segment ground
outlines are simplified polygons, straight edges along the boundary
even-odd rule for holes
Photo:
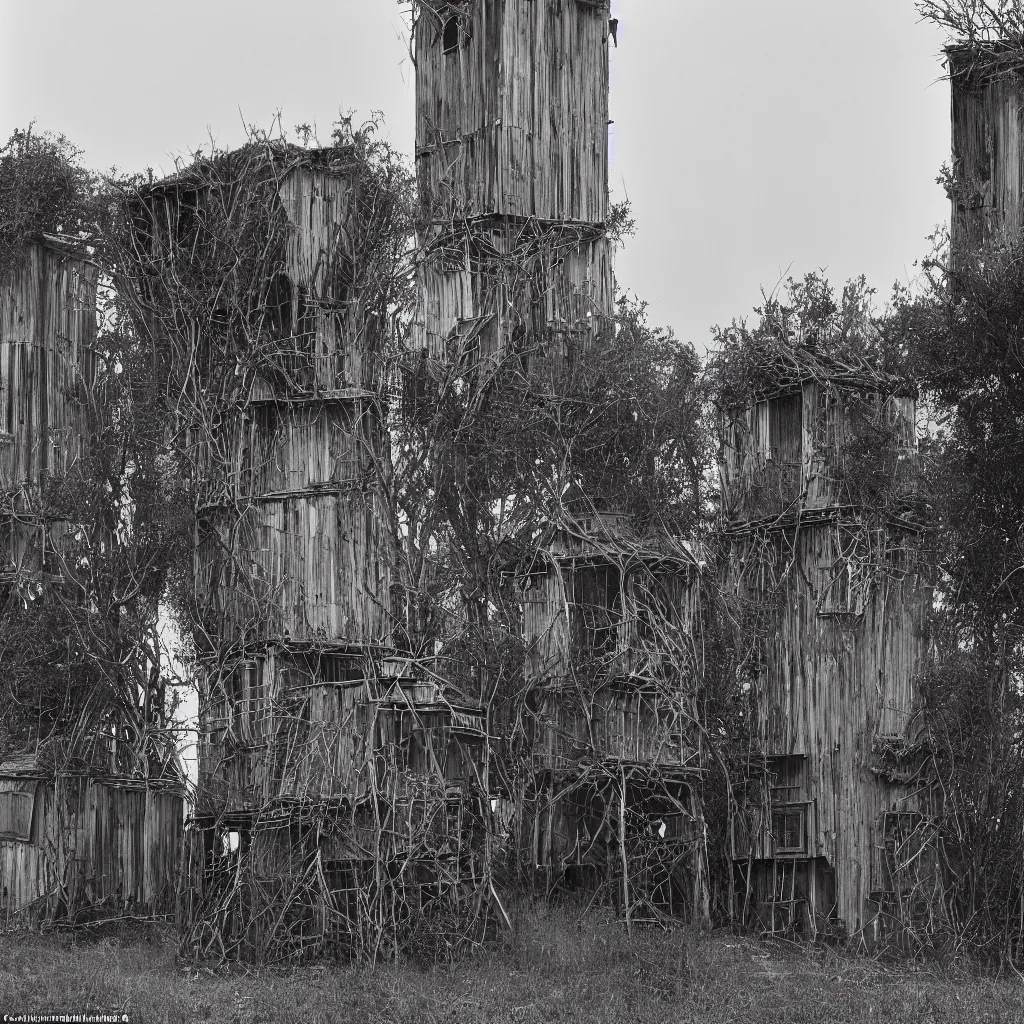
[[[149,927],[100,938],[62,935],[12,934],[0,936],[0,1013],[125,1013],[129,1022],[215,1022],[305,1024],[336,1021],[355,1024],[541,1024],[548,1021],[587,1024],[795,1022],[906,1022],[1024,1022],[1024,981],[982,974],[961,963],[898,963],[775,942],[765,943],[724,932],[701,935],[684,930],[637,932],[630,941],[621,921],[591,913],[581,920],[571,908],[521,907],[516,914],[517,934],[499,948],[479,953],[452,966],[404,964],[365,968],[328,966],[219,972],[176,964],[173,931]]]

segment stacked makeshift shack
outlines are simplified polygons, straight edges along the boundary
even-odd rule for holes
[[[709,901],[704,823],[700,795],[705,755],[695,697],[702,662],[700,646],[702,612],[700,565],[687,543],[653,531],[639,537],[626,516],[608,513],[575,518],[547,530],[522,576],[527,653],[525,717],[532,767],[519,794],[519,848],[525,861],[541,870],[547,890],[559,884],[585,888],[619,906],[629,923],[673,915],[707,922]]]
[[[575,367],[613,336],[615,311],[607,174],[609,5],[606,0],[417,0],[412,4],[416,75],[416,160],[420,205],[416,346],[425,362],[460,366],[479,409],[512,377],[525,380],[534,402],[555,408]],[[668,912],[704,918],[707,902],[703,821],[694,786],[703,756],[694,729],[695,630],[699,630],[696,561],[684,544],[664,536],[639,537],[604,501],[583,494],[580,506],[589,510],[551,524],[520,568],[524,585],[525,691],[496,711],[502,750],[526,761],[506,774],[519,779],[517,792],[496,793],[495,802],[510,809],[519,860],[540,870],[546,886],[581,885],[618,901],[631,921]]]
[[[376,957],[433,928],[469,931],[487,909],[481,818],[485,808],[477,772],[484,733],[481,713],[434,677],[426,678],[391,649],[391,515],[385,501],[390,455],[380,390],[402,212],[357,143],[315,150],[261,142],[207,161],[141,190],[131,201],[130,287],[157,359],[164,361],[182,473],[193,482],[196,506],[195,587],[187,603],[201,689],[199,782],[181,918],[184,945],[195,954],[265,961],[330,954]]]
[[[855,358],[844,362],[787,339],[754,353],[745,384],[725,411],[722,481],[727,594],[751,647],[749,662],[756,703],[756,734],[764,760],[735,818],[733,844],[737,917],[756,920],[768,932],[875,934],[895,919],[912,926],[932,911],[938,879],[928,785],[916,682],[922,663],[930,587],[920,554],[923,531],[915,511],[915,395],[904,383]]]
[[[97,267],[78,239],[46,234],[26,244],[20,261],[0,280],[0,612],[6,632],[4,738],[0,757],[0,911],[7,926],[80,922],[119,916],[166,916],[173,913],[183,814],[182,779],[157,706],[143,699],[121,656],[134,639],[96,597],[106,583],[95,578],[110,550],[110,532],[81,497],[89,491],[87,462],[96,420]]]

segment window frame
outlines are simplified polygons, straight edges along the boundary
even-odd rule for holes
[[[16,842],[31,843],[35,816],[35,801],[37,787],[33,781],[30,788],[10,788],[15,785],[26,787],[28,780],[5,779],[0,782],[0,802],[6,800],[13,805],[16,801],[27,805],[27,825],[22,829],[17,830],[13,829],[0,831],[0,842]],[[9,819],[14,824],[14,815],[10,814]],[[4,817],[0,812],[0,822]]]
[[[770,832],[774,856],[806,856],[808,852],[808,831],[809,801],[804,801],[772,802],[770,816]],[[776,820],[780,817],[784,819],[796,814],[799,818],[800,845],[784,845],[782,841],[785,837],[787,830],[784,821],[781,830],[776,831]]]

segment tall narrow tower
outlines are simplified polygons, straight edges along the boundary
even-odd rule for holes
[[[399,944],[426,904],[479,897],[476,826],[482,803],[465,795],[482,740],[482,721],[472,708],[446,702],[436,682],[415,677],[390,648],[390,521],[384,496],[389,462],[379,383],[393,269],[386,254],[388,204],[356,143],[320,150],[255,142],[144,189],[132,203],[133,249],[126,259],[139,312],[167,374],[180,456],[197,494],[191,622],[200,676],[200,757],[195,819],[181,920],[185,944],[196,953],[260,960],[348,953],[372,957]]]
[[[738,914],[756,917],[767,932],[813,934],[836,929],[869,936],[893,919],[915,925],[937,882],[927,788],[918,773],[925,755],[915,718],[929,593],[919,557],[921,530],[913,518],[916,401],[900,382],[863,364],[851,367],[799,346],[782,358],[766,353],[745,403],[727,412],[722,480],[728,597],[752,645],[749,661],[757,709],[756,734],[765,760],[760,793],[751,795],[750,816],[738,816],[733,855],[740,895]]]
[[[419,342],[431,356],[478,362],[485,367],[514,355],[528,368],[554,360],[556,366],[608,330],[615,303],[610,246],[605,229],[608,210],[607,180],[609,3],[605,0],[413,0],[416,67],[416,164],[422,201]]]
[[[986,242],[1014,236],[1024,228],[1024,131],[1021,124],[1024,113],[1024,67],[1018,47],[1000,43],[951,45],[946,50],[951,84],[951,104],[953,179],[951,192],[952,210],[952,241],[955,249],[974,248]]]

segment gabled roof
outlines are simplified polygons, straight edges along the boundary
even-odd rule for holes
[[[284,142],[254,142],[234,150],[209,157],[201,157],[175,173],[141,186],[137,193],[143,196],[181,189],[195,188],[210,184],[212,180],[228,181],[251,164],[273,168],[278,176],[283,176],[299,167],[306,167],[335,175],[343,175],[357,163],[358,158],[355,145],[332,147],[307,148]]]

